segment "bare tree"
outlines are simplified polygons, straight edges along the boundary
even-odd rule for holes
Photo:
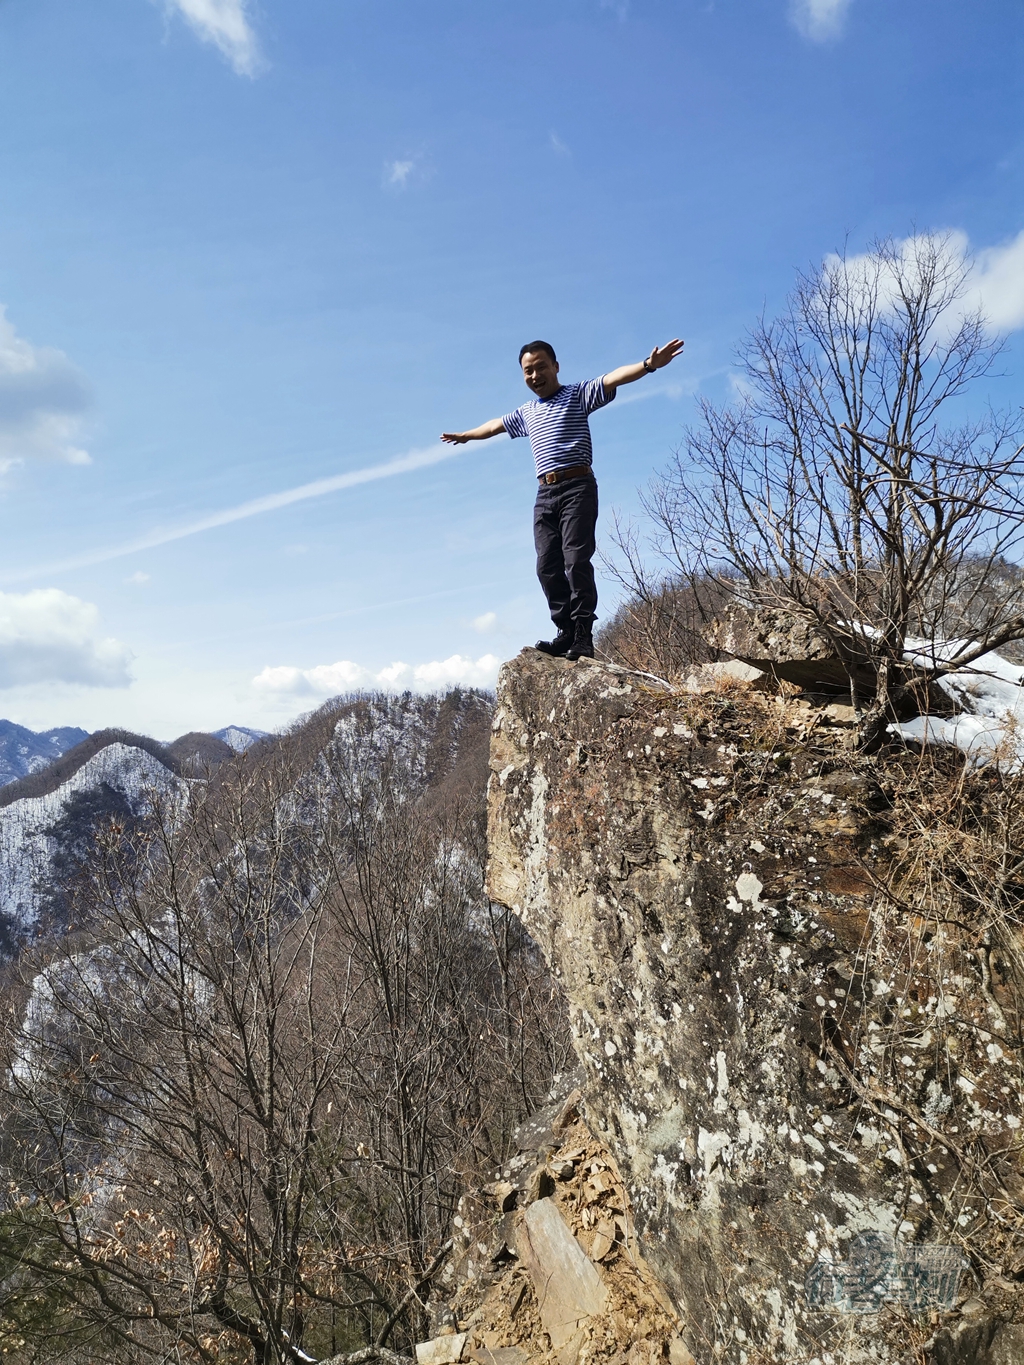
[[[651,565],[635,524],[615,516],[610,537],[615,551],[602,557],[605,568],[626,592],[614,615],[603,626],[596,640],[602,656],[617,664],[666,679],[676,679],[693,668],[716,659],[719,652],[709,644],[703,632],[728,599],[729,593],[710,575],[680,572],[677,564],[666,574],[663,565]]]
[[[905,682],[902,666],[908,650],[933,679],[974,662],[987,652],[1024,636],[1024,576],[1014,570],[1024,536],[1024,456],[1019,415],[966,414],[963,399],[971,386],[991,373],[1001,347],[969,300],[969,264],[949,238],[918,236],[903,242],[881,241],[865,256],[831,256],[817,273],[801,277],[782,317],[755,326],[742,353],[741,400],[727,407],[704,403],[700,422],[645,499],[660,551],[680,574],[710,573],[751,606],[786,606],[817,625],[847,666],[856,705],[857,678],[867,678],[875,713],[887,714]]]

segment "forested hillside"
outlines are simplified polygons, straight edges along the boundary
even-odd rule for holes
[[[331,702],[281,737],[258,742],[206,774],[153,783],[126,811],[94,788],[95,835],[64,882],[54,931],[24,952],[7,987],[2,1147],[8,1196],[0,1227],[6,1291],[0,1346],[17,1361],[282,1361],[323,1359],[376,1341],[406,1349],[426,1331],[431,1269],[444,1249],[462,1181],[490,1170],[506,1155],[511,1129],[539,1102],[568,1055],[561,1008],[540,957],[515,919],[489,904],[482,889],[485,830],[484,789],[492,702],[480,693],[453,691],[442,698],[366,697]]]

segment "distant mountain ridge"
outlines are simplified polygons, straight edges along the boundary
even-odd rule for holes
[[[155,742],[123,731],[100,731],[43,771],[0,790],[0,957],[11,955],[40,928],[41,917],[57,920],[49,928],[66,929],[60,920],[69,880],[85,848],[93,843],[96,822],[115,816],[130,820],[144,814],[152,793],[170,793],[185,787]],[[39,788],[7,800],[10,791],[31,784]],[[62,772],[59,782],[51,780],[56,767]],[[74,753],[78,761],[67,762]]]
[[[54,792],[78,772],[90,759],[111,745],[140,750],[161,764],[175,776],[201,776],[261,738],[259,732],[243,732],[252,737],[246,744],[228,742],[209,732],[190,732],[167,744],[126,730],[110,728],[94,732],[47,763],[0,787],[0,810],[22,799],[42,797]],[[239,727],[230,727],[228,733],[239,734]]]
[[[42,732],[36,732],[3,718],[0,722],[0,787],[36,772],[48,765],[68,750],[88,738],[88,731],[73,726],[55,727]]]
[[[43,767],[0,788],[0,810],[18,801],[42,797],[54,792],[68,781],[91,759],[112,745],[142,751],[177,776],[181,765],[176,755],[171,752],[171,746],[165,746],[154,740],[125,730],[112,728],[96,731]]]
[[[38,733],[8,720],[0,719],[0,809],[18,799],[46,794],[65,781],[94,754],[110,743],[121,743],[141,748],[178,774],[183,767],[215,766],[233,753],[239,753],[268,736],[266,732],[243,726],[231,725],[215,732],[190,732],[166,744],[119,729],[106,729],[92,733],[74,726],[56,727]],[[66,754],[68,760],[54,767]]]

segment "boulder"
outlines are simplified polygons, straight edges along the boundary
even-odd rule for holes
[[[792,610],[781,608],[748,609],[736,601],[703,632],[708,643],[750,667],[804,688],[849,693],[849,671],[833,640],[813,621]],[[862,662],[855,669],[859,684],[873,688],[874,673]]]
[[[678,1334],[680,1323],[660,1284],[638,1252],[628,1197],[612,1157],[579,1114],[581,1072],[557,1076],[545,1107],[518,1128],[518,1150],[497,1173],[494,1181],[462,1195],[454,1222],[456,1254],[438,1276],[445,1302],[432,1298],[432,1322],[453,1322],[469,1334],[463,1358],[501,1365],[518,1365],[514,1352],[533,1365],[569,1365],[596,1358],[621,1365],[637,1342],[651,1345],[651,1362],[693,1365]]]
[[[770,679],[770,675],[738,658],[733,658],[728,660],[705,663],[693,669],[682,677],[679,684],[680,691],[699,692],[728,687],[734,685],[760,686]]]
[[[795,685],[812,693],[849,696],[851,675],[861,696],[869,699],[875,688],[875,670],[867,658],[859,655],[855,641],[847,637],[845,645],[840,632],[831,633],[811,619],[789,608],[750,608],[734,601],[727,610],[707,627],[704,633],[707,642],[736,661],[773,679]],[[909,719],[922,712],[939,717],[951,714],[957,709],[953,699],[940,687],[929,682],[925,671],[908,662],[900,667],[892,684],[909,688],[897,705],[899,719]]]

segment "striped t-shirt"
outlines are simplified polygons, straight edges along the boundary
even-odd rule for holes
[[[529,437],[534,456],[538,476],[563,468],[592,463],[592,446],[588,416],[614,399],[616,391],[606,392],[602,377],[587,382],[564,385],[549,397],[528,402],[502,419],[505,430],[511,438]]]

